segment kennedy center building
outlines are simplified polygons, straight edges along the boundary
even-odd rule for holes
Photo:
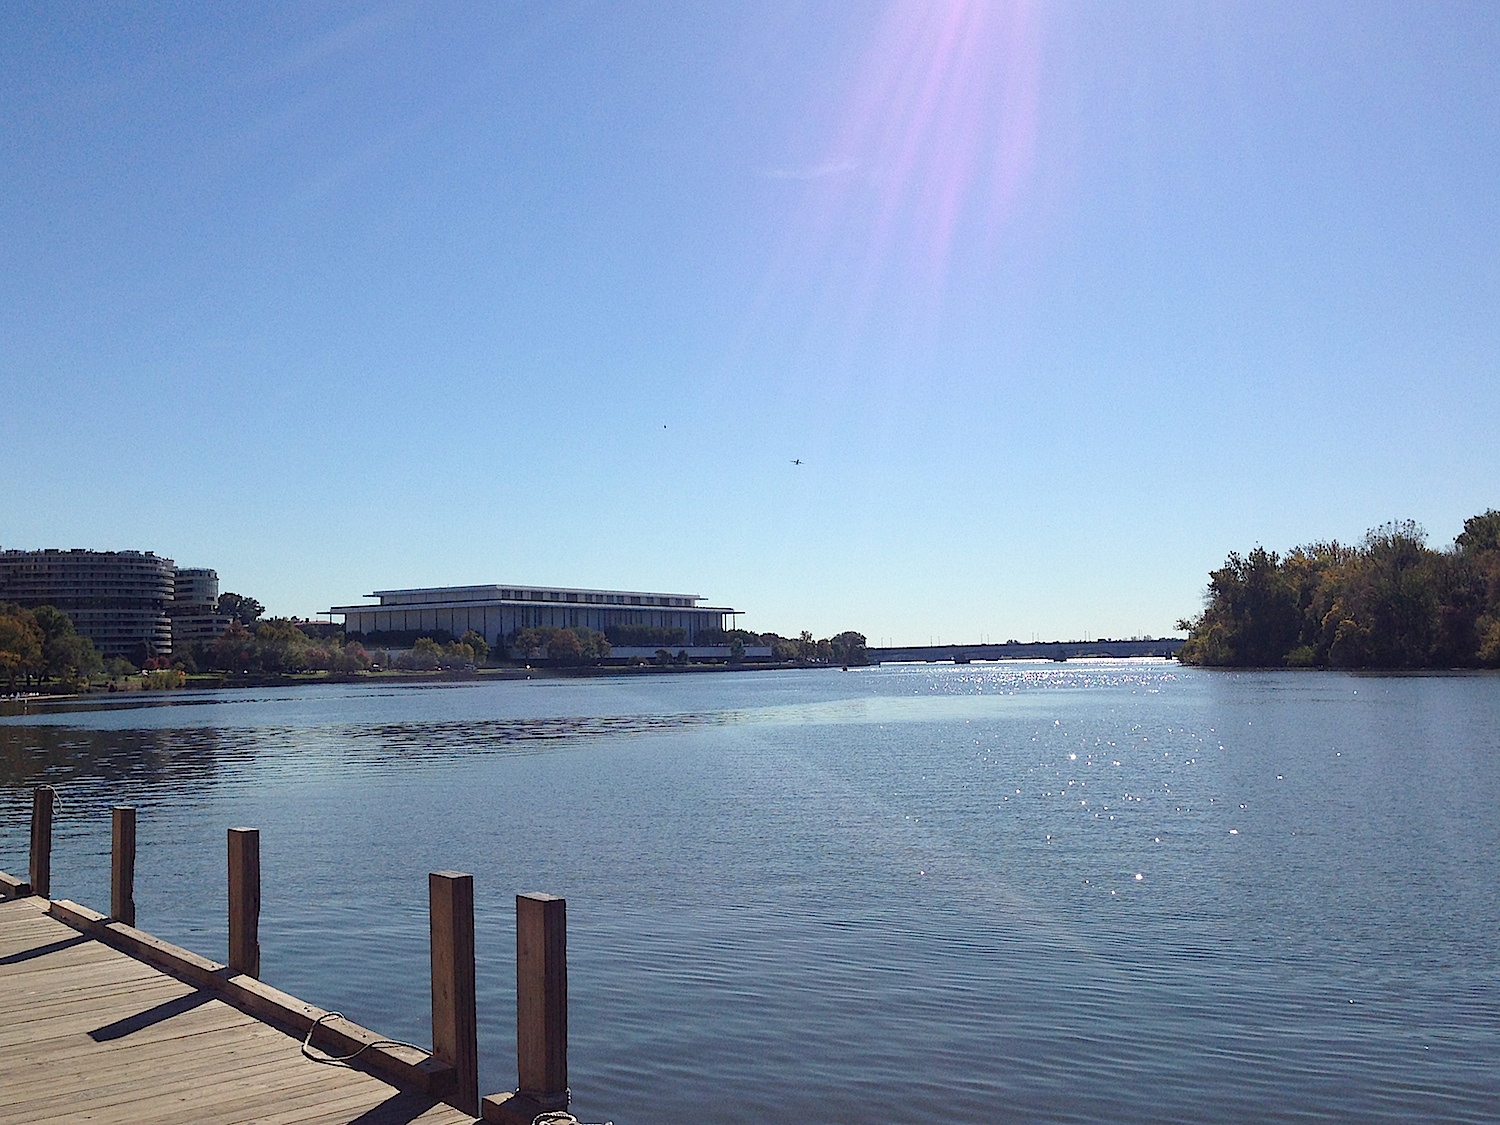
[[[384,634],[427,635],[444,631],[455,638],[472,629],[496,647],[520,629],[540,627],[567,628],[586,627],[603,633],[621,625],[684,630],[688,646],[706,631],[728,629],[737,611],[727,607],[703,607],[701,595],[608,590],[486,585],[375,591],[367,597],[378,598],[378,604],[334,607],[329,612],[343,617],[347,637],[379,637]]]

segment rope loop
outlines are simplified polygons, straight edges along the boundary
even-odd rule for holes
[[[542,1113],[533,1118],[532,1125],[586,1125],[569,1112],[565,1110],[555,1110]],[[602,1125],[613,1125],[613,1122],[606,1122]]]
[[[533,1118],[531,1125],[589,1125],[583,1122],[567,1110],[557,1110],[545,1111]],[[566,1089],[565,1094],[570,1105],[571,1102],[571,1089]],[[606,1121],[602,1125],[613,1125],[613,1122]]]
[[[312,1037],[318,1026],[329,1020],[345,1018],[341,1012],[329,1011],[316,1018],[310,1026],[302,1044],[302,1055],[311,1061],[327,1065],[346,1065],[365,1051],[374,1047],[404,1047],[430,1054],[425,1048],[411,1043],[387,1039],[376,1040],[363,1044],[360,1048],[348,1055],[336,1056],[325,1054],[315,1054],[311,1045]]]

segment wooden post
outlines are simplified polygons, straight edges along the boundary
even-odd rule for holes
[[[434,1057],[455,1067],[456,1083],[448,1102],[460,1111],[477,1117],[480,1112],[479,1095],[474,933],[473,875],[442,870],[429,873],[432,1031]]]
[[[229,967],[234,971],[258,978],[260,967],[260,949],[258,941],[258,923],[261,901],[259,835],[258,829],[240,827],[228,829]]]
[[[135,926],[134,874],[136,847],[136,809],[132,806],[116,806],[112,810],[111,901],[111,917],[130,926]]]
[[[568,1103],[567,1066],[567,999],[565,899],[537,892],[517,895],[517,1038],[519,1094],[545,1109],[565,1109]]]
[[[41,785],[34,789],[30,844],[30,882],[32,893],[45,898],[50,897],[50,876],[53,816],[56,793],[51,785]]]

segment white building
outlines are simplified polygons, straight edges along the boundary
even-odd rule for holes
[[[376,591],[368,596],[379,599],[378,604],[331,607],[329,613],[343,617],[346,636],[381,643],[445,632],[456,638],[472,629],[497,648],[506,637],[522,629],[537,627],[569,628],[584,627],[605,633],[622,626],[684,631],[683,643],[690,645],[705,631],[729,629],[738,610],[703,606],[701,595],[648,592],[545,587],[484,585]]]

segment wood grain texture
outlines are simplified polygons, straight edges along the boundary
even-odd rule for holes
[[[30,886],[33,893],[43,897],[50,895],[51,849],[55,791],[51,786],[43,785],[34,789],[30,839]]]
[[[364,1070],[322,1065],[302,1057],[299,1037],[227,1003],[222,991],[232,981],[276,1012],[301,1015],[304,1028],[312,1023],[306,1012],[322,1012],[244,975],[182,951],[193,973],[214,965],[213,991],[162,973],[91,936],[86,929],[117,940],[139,934],[142,946],[160,958],[176,948],[73,904],[30,898],[0,902],[0,1075],[0,1119],[10,1125],[40,1125],[89,1120],[135,1125],[183,1125],[217,1121],[323,1125],[472,1125],[473,1117],[418,1091],[403,1092]],[[338,1037],[374,1038],[374,1034],[349,1023]]]
[[[112,809],[111,889],[111,917],[133,927],[136,923],[134,884],[136,849],[136,809],[132,806],[117,806]]]
[[[473,876],[465,873],[442,871],[429,874],[431,973],[431,1012],[434,1056],[454,1067],[454,1086],[448,1098],[453,1105],[477,1117],[479,1111],[477,1026],[474,933]]]
[[[385,1038],[344,1018],[327,1019],[330,1013],[249,976],[136,929],[108,919],[94,911],[63,899],[46,905],[48,914],[98,941],[190,985],[209,991],[244,1013],[302,1036],[317,1023],[312,1045],[328,1054],[345,1055],[361,1049],[361,1064],[401,1088],[443,1097],[453,1088],[454,1068],[424,1051],[398,1046],[371,1046]]]
[[[517,895],[517,1045],[519,1092],[545,1109],[564,1109],[567,1103],[567,1026],[566,901],[560,897],[537,893]]]
[[[0,897],[7,898],[28,896],[31,892],[30,883],[4,872],[0,872]]]
[[[258,977],[260,966],[260,951],[258,939],[258,926],[261,902],[259,830],[241,827],[228,829],[228,895],[229,967],[238,972]]]

